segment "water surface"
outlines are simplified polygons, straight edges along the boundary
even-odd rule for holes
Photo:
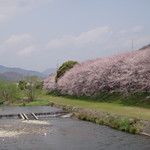
[[[105,126],[101,126],[93,123],[88,122],[80,121],[76,119],[68,118],[41,118],[41,120],[49,122],[50,124],[49,126],[45,126],[49,131],[48,135],[43,133],[39,134],[33,133],[32,132],[26,135],[21,135],[16,137],[12,137],[0,138],[0,150],[150,150],[150,138],[145,136],[135,135],[130,134],[118,131]],[[48,106],[38,107],[3,107],[3,111],[0,111],[1,114],[11,113],[20,113],[20,111],[25,112],[41,112],[58,111],[59,109],[52,108]],[[0,122],[1,125],[11,125],[15,126],[20,125],[25,125],[23,124],[18,124],[19,119],[1,119]],[[40,126],[32,124],[28,126],[38,127],[39,129],[45,125],[40,125]]]

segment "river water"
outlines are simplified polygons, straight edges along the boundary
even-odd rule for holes
[[[27,131],[27,134],[22,134],[15,136],[10,137],[4,136],[0,136],[0,150],[150,150],[150,138],[145,136],[135,135],[130,134],[123,132],[115,130],[105,126],[101,126],[93,123],[82,121],[76,119],[55,117],[56,118],[40,118],[40,120],[43,124],[27,124],[23,122],[19,119],[0,119],[0,131],[14,131],[19,132],[22,130]],[[60,109],[53,108],[48,106],[32,107],[8,107],[0,106],[0,114],[20,113],[39,112],[44,112],[57,111]],[[36,132],[32,132],[35,130]],[[48,124],[43,123],[45,122]]]

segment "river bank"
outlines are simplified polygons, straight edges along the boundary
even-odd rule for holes
[[[113,150],[119,149],[120,150],[132,150],[134,149],[139,150],[143,149],[148,150],[150,149],[150,138],[146,136],[143,136],[131,134],[114,130],[106,126],[101,126],[92,122],[82,121],[78,119],[74,118],[74,119],[70,118],[54,117],[47,117],[36,120],[29,120],[25,121],[17,118],[0,119],[0,133],[2,133],[0,140],[1,150],[17,150],[15,149],[24,150],[30,149],[35,150],[46,150],[50,149],[55,150],[61,149],[62,150],[75,150],[79,149],[86,150],[97,150],[101,149],[106,150],[110,149]],[[0,109],[2,110],[1,113],[5,114],[23,112],[27,113],[32,112],[40,112],[55,111],[59,109],[53,107],[47,106],[20,107],[16,106],[1,106]]]
[[[32,102],[24,103],[13,103],[13,105],[28,106],[37,106],[35,105],[42,106],[40,105],[48,106],[50,105],[59,108],[68,110],[72,112],[74,117],[76,117],[79,119],[88,121],[107,126],[123,131],[135,134],[139,134],[150,135],[150,113],[148,105],[147,106],[147,107],[142,106],[142,107],[132,105],[137,103],[137,97],[138,99],[139,97],[138,102],[147,97],[145,94],[143,99],[143,95],[139,94],[134,97],[133,96],[130,98],[128,97],[124,100],[128,101],[128,105],[124,105],[120,103],[117,102],[116,99],[119,98],[118,95],[104,95],[105,99],[109,100],[111,102],[107,102],[92,100],[93,99],[84,98],[68,97],[64,96],[50,95],[42,94],[38,99]],[[133,104],[129,105],[129,101],[131,104],[131,99]],[[135,102],[136,99],[136,103]]]
[[[102,125],[108,126],[115,129],[127,132],[134,134],[139,134],[143,135],[150,136],[150,121],[148,120],[141,119],[134,117],[129,117],[121,115],[105,112],[94,110],[89,109],[85,108],[76,107],[76,106],[67,105],[59,103],[58,103],[51,101],[50,104],[53,107],[60,108],[64,110],[71,111],[72,113],[72,117],[77,117],[78,119],[93,122]]]

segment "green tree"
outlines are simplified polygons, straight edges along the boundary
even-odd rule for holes
[[[19,80],[18,88],[19,86],[20,90],[25,90],[27,85],[27,82],[23,80],[21,80],[20,82]]]
[[[59,78],[63,76],[66,72],[75,66],[78,62],[76,61],[68,61],[64,63],[58,68],[57,73],[55,80],[57,82]]]
[[[38,82],[40,81],[36,82],[36,89],[41,89],[39,90],[43,89],[43,82]]]
[[[6,101],[11,101],[11,102],[15,100],[19,99],[19,91],[17,87],[17,85],[18,84],[9,82],[1,81],[0,82],[0,102],[2,103]]]
[[[25,91],[26,91],[26,95],[28,99],[28,101],[34,101],[37,97],[37,90],[36,89],[38,77],[36,76],[30,76],[28,77],[27,77],[26,81],[27,83]]]

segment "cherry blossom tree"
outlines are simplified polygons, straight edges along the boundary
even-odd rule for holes
[[[61,77],[57,83],[54,81],[56,74],[53,74],[48,77],[44,82],[44,88],[48,90],[49,92],[53,92],[56,91],[61,93],[62,94],[66,94],[80,96],[84,95],[87,96],[96,96],[103,92],[126,92],[130,93],[139,92],[146,92],[150,91],[150,48],[146,48],[148,49],[134,51],[132,52],[124,53],[104,58],[100,58],[95,60],[91,60],[75,65],[72,69],[68,71]]]

